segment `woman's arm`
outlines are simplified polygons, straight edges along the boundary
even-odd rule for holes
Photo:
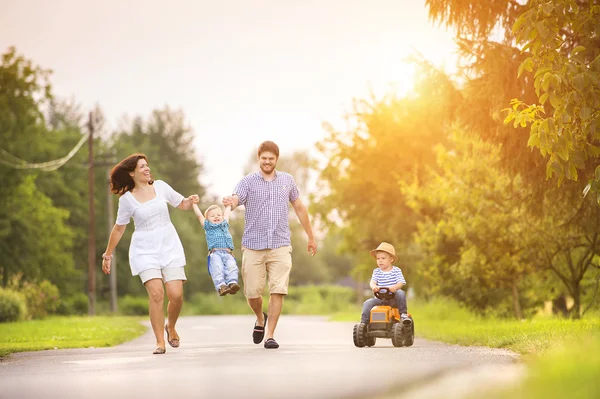
[[[107,247],[103,255],[102,266],[102,271],[106,274],[110,274],[111,265],[111,261],[113,254],[113,252],[122,237],[127,225],[121,225],[115,224],[111,232],[108,243]]]
[[[188,210],[192,208],[192,204],[195,202],[193,201],[200,198],[197,194],[193,194],[188,197],[183,199],[177,208],[184,210]]]
[[[201,211],[196,203],[194,203],[192,204],[194,212],[196,215],[200,223],[204,226],[205,218]]]

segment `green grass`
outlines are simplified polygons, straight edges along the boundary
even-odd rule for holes
[[[538,398],[551,399],[555,398],[584,399],[600,397],[600,355],[600,340],[598,336],[582,335],[579,340],[557,345],[550,349],[542,357],[529,359],[527,374],[523,381],[516,386],[507,388],[496,392],[488,396],[489,399],[523,399]]]
[[[102,316],[90,317],[84,316],[80,317],[53,317],[42,320],[34,320],[0,324],[0,357],[16,352],[52,349],[95,347],[105,347],[119,344],[143,334],[147,329],[139,323],[143,317],[106,317]]]

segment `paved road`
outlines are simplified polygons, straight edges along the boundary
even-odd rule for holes
[[[492,370],[491,376],[515,363],[515,356],[508,351],[452,346],[417,338],[411,348],[394,348],[390,340],[380,339],[374,348],[355,348],[352,342],[352,323],[328,322],[325,317],[281,316],[276,338],[282,347],[276,350],[268,350],[251,342],[251,334],[254,318],[250,316],[200,316],[182,318],[178,325],[182,346],[176,350],[168,346],[166,355],[152,355],[154,340],[150,333],[117,347],[46,351],[15,354],[0,364],[0,398],[99,398],[106,399],[127,398],[160,399],[207,398],[341,398],[402,397],[412,389],[427,388],[435,394],[435,381],[459,371]]]

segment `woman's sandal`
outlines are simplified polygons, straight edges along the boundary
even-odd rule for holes
[[[166,349],[161,347],[156,347],[156,348],[153,353],[154,354],[164,354],[166,353]]]
[[[178,348],[180,344],[180,342],[179,338],[170,339],[167,325],[165,325],[165,329],[167,336],[167,341],[171,347],[172,346],[174,348]]]

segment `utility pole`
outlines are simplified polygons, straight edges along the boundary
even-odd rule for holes
[[[110,304],[112,313],[117,313],[118,309],[117,298],[117,267],[116,251],[114,251],[111,262],[111,272],[109,276],[110,296]],[[111,189],[110,180],[110,173],[111,169],[109,165],[107,169],[108,194],[107,195],[107,210],[108,218],[107,222],[108,230],[108,235],[109,237],[115,220],[114,217],[114,206]]]
[[[96,300],[95,295],[96,288],[95,273],[96,262],[95,235],[95,223],[94,200],[94,165],[93,140],[95,124],[93,111],[89,113],[88,129],[89,133],[88,144],[88,315],[95,315],[95,304]]]

